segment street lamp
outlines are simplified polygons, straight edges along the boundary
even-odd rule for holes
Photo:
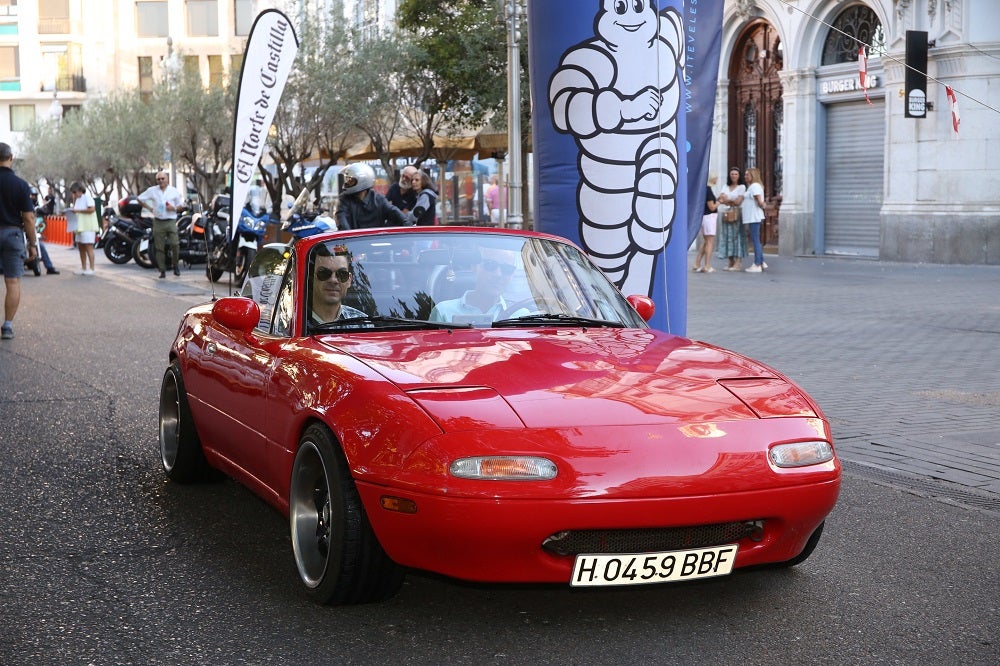
[[[519,52],[520,24],[525,11],[521,0],[504,0],[504,6],[507,34],[508,56],[508,153],[510,161],[507,190],[508,202],[507,227],[519,230],[523,226],[522,203],[521,134],[521,122],[520,57]]]

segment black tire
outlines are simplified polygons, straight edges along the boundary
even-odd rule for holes
[[[174,360],[165,372],[161,384],[159,407],[159,441],[162,465],[168,478],[179,483],[191,483],[206,480],[215,476],[206,461],[201,444],[194,425],[178,363]]]
[[[242,285],[248,273],[250,266],[255,258],[257,253],[256,249],[245,247],[238,251],[234,272],[235,282],[238,285]]]
[[[807,560],[813,552],[818,544],[824,528],[825,520],[816,529],[810,537],[801,553],[795,557],[787,561],[775,564],[779,568],[789,568],[800,564]]]
[[[289,499],[289,517],[294,557],[299,574],[311,597],[319,603],[345,605],[383,601],[395,595],[402,584],[405,572],[386,555],[372,530],[343,453],[328,430],[320,424],[312,424],[303,434],[293,463]]]
[[[140,266],[147,269],[151,269],[156,268],[155,251],[154,241],[151,238],[145,251],[141,249],[141,241],[137,241],[133,244],[132,253],[133,260]]]
[[[228,263],[228,256],[225,242],[218,242],[214,248],[209,252],[209,260],[206,266],[206,277],[213,282],[218,282],[221,278],[225,271]]]
[[[107,240],[104,245],[104,253],[111,262],[117,265],[121,265],[126,263],[132,259],[133,249],[133,243],[126,239],[115,237]]]

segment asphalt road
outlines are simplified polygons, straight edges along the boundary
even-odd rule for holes
[[[683,664],[706,663],[781,664],[997,664],[1000,660],[1000,569],[997,565],[1000,513],[955,504],[846,472],[842,495],[814,556],[790,571],[753,571],[707,582],[616,590],[573,591],[561,586],[473,586],[422,574],[410,574],[399,596],[383,604],[344,608],[316,607],[299,589],[285,519],[232,481],[188,488],[167,483],[159,467],[156,426],[157,396],[168,347],[184,308],[206,298],[199,271],[163,281],[131,265],[116,268],[100,261],[97,278],[63,275],[26,278],[15,338],[0,345],[0,664]],[[72,267],[71,253],[55,247],[62,268]],[[859,382],[852,398],[863,401],[870,384]],[[703,326],[692,310],[692,329]],[[761,276],[725,275],[734,280]]]

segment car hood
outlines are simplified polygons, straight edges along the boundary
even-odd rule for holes
[[[559,328],[530,330],[500,329],[367,334],[351,336],[323,336],[321,343],[364,362],[423,406],[447,432],[486,426],[543,428],[704,422],[780,416],[817,416],[817,408],[803,392],[774,370],[730,351],[649,329]]]

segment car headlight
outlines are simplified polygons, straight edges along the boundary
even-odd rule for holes
[[[770,449],[770,459],[777,467],[786,468],[807,466],[827,462],[833,459],[834,455],[832,446],[827,441],[808,441],[776,445]]]
[[[450,464],[450,473],[455,477],[468,479],[487,480],[549,480],[555,478],[557,474],[557,467],[553,462],[545,458],[528,456],[483,456],[457,459]]]

